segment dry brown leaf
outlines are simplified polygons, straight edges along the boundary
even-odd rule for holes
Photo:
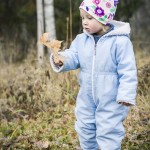
[[[57,63],[59,60],[63,62],[64,60],[64,58],[57,53],[59,52],[61,48],[61,43],[64,41],[54,40],[49,41],[48,39],[49,33],[44,33],[42,37],[40,38],[40,42],[44,45],[51,49],[55,57],[54,58]]]
[[[56,53],[57,55],[58,51],[60,51],[61,47],[61,43],[64,41],[53,40],[49,41],[48,38],[48,33],[44,33],[42,37],[40,38],[40,42],[44,45],[46,46],[52,50],[55,55]]]

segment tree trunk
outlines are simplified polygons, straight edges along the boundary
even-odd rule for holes
[[[41,66],[43,62],[44,52],[44,48],[42,44],[40,42],[40,40],[39,40],[44,31],[44,25],[43,10],[43,5],[42,1],[44,0],[36,0],[37,8],[37,43],[38,57],[38,67],[42,67]]]
[[[55,39],[56,39],[56,33],[55,24],[54,13],[54,9],[53,0],[39,0],[35,1],[37,2],[37,31],[38,29],[37,33],[38,41],[37,43],[38,47],[38,65],[40,68],[43,62],[44,52],[44,48],[42,44],[41,44],[39,40],[41,36],[44,32],[48,32],[50,33],[50,37],[49,38],[50,40]]]
[[[56,33],[55,24],[54,13],[54,9],[53,0],[44,0],[44,5],[45,3],[44,8],[44,13],[45,17],[44,15],[45,25],[45,30],[46,32],[50,32],[50,41],[52,39],[56,39]]]

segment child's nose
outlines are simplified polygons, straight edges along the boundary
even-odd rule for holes
[[[87,25],[88,23],[86,19],[83,20],[83,25]]]

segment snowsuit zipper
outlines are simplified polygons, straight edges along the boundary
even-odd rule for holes
[[[94,70],[95,66],[95,62],[96,52],[96,47],[97,45],[94,41],[95,46],[94,44],[94,52],[92,66],[92,92],[94,103],[96,104],[95,96],[94,87],[94,72],[95,68]]]

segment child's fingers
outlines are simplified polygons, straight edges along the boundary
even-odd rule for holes
[[[119,102],[119,104],[126,106],[131,106],[131,104],[129,103],[123,102]]]
[[[59,59],[59,61],[54,62],[56,66],[62,66],[63,65],[63,61],[62,63]]]
[[[63,64],[63,63],[59,56],[54,55],[53,58],[53,62],[54,60],[55,65],[62,66]]]
[[[56,65],[61,66],[63,65],[63,62],[59,61],[60,62]]]

